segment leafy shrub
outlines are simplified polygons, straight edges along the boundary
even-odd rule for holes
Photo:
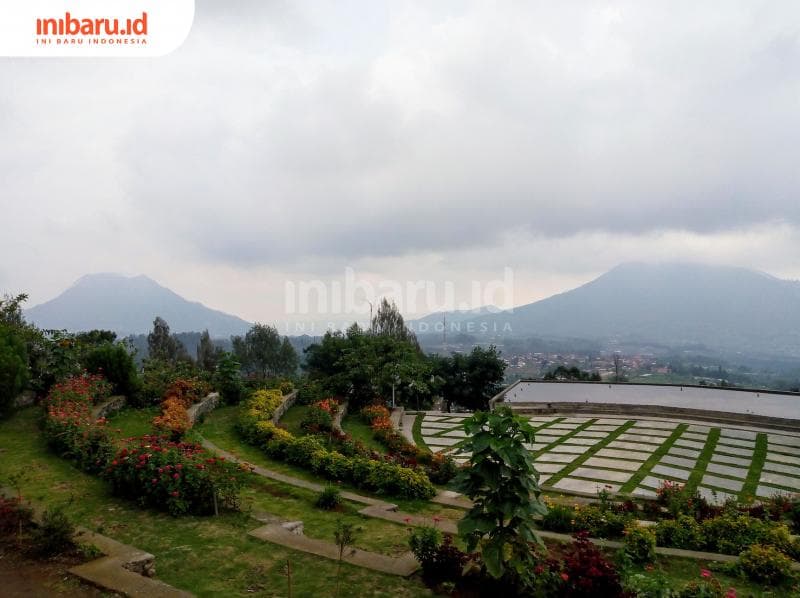
[[[164,401],[161,405],[161,414],[153,419],[153,426],[167,433],[175,440],[179,439],[190,427],[190,423],[188,413],[186,408],[178,398],[172,397]]]
[[[391,422],[389,409],[381,405],[370,405],[361,409],[360,415],[363,420],[370,425],[374,438],[384,446],[394,460],[405,466],[413,467],[419,464],[423,466],[430,480],[436,484],[446,484],[456,476],[458,469],[456,463],[450,455],[433,454],[429,451],[421,448],[410,442],[401,434],[395,430]]]
[[[711,514],[713,510],[705,499],[696,491],[690,494],[681,483],[665,480],[657,491],[657,496],[656,500],[657,504],[666,508],[674,518],[682,514],[694,516],[698,520],[704,519]]]
[[[702,569],[700,574],[700,578],[689,582],[682,587],[675,595],[679,598],[724,598],[724,593],[719,581],[708,570]]]
[[[89,350],[84,359],[85,366],[88,371],[97,374],[102,374],[112,385],[113,393],[126,396],[134,400],[141,388],[141,384],[133,357],[126,347],[122,344],[105,343]]]
[[[445,535],[443,540],[436,550],[434,557],[435,566],[433,580],[434,583],[440,583],[458,580],[462,575],[464,567],[469,559],[469,556],[458,548],[453,542],[453,538],[449,535]]]
[[[110,396],[112,387],[102,375],[85,373],[79,376],[72,376],[59,383],[53,385],[50,389],[47,399],[47,404],[72,402],[84,402],[89,405],[98,404]]]
[[[621,537],[626,525],[633,517],[629,514],[615,512],[609,509],[603,509],[599,506],[593,505],[580,506],[575,509],[574,516],[574,524],[573,529],[576,531],[586,531],[591,537],[602,538],[616,538]]]
[[[0,323],[0,418],[11,410],[15,399],[23,390],[29,378],[28,365],[28,357],[24,341],[13,328]]]
[[[547,505],[548,509],[547,513],[542,517],[541,526],[546,530],[565,533],[573,531],[575,514],[573,508],[567,505],[551,503]]]
[[[333,401],[324,400],[313,404],[308,408],[300,424],[301,429],[309,433],[313,433],[330,432],[333,427],[333,417],[338,409],[338,405]]]
[[[283,399],[279,391],[259,390],[243,405],[237,428],[246,442],[262,448],[272,457],[309,469],[330,480],[347,481],[359,487],[379,493],[402,496],[408,498],[432,498],[436,492],[428,477],[422,472],[368,456],[361,452],[351,456],[325,449],[320,441],[313,436],[297,438],[274,424],[271,420],[274,411]]]
[[[336,487],[327,485],[318,496],[315,503],[316,507],[326,510],[332,510],[337,508],[341,504],[342,500],[340,491]]]
[[[301,405],[308,405],[322,400],[331,395],[331,392],[328,391],[320,381],[314,380],[310,380],[302,384],[298,390],[297,403]]]
[[[751,518],[745,515],[728,515],[703,521],[702,526],[706,549],[715,552],[726,554],[737,555],[753,544],[762,544],[775,546],[781,549],[790,550],[792,543],[788,529],[785,525],[773,522],[766,522]]]
[[[162,401],[171,385],[178,380],[190,380],[198,376],[193,364],[182,361],[175,363],[169,361],[150,358],[145,361],[141,378],[142,386],[135,403],[138,406],[152,406]]]
[[[291,394],[294,390],[294,384],[289,380],[281,380],[278,385],[278,390],[284,395]]]
[[[284,399],[279,390],[270,390],[260,389],[253,392],[243,405],[237,425],[237,429],[247,442],[257,445],[261,445],[270,438],[265,437],[259,424],[268,422],[272,424],[272,418],[276,409],[281,405]]]
[[[174,516],[186,514],[204,515],[215,511],[215,493],[218,505],[234,508],[238,505],[238,494],[243,483],[243,469],[220,457],[216,457],[206,451],[199,445],[191,443],[178,443],[162,437],[146,436],[128,442],[127,446],[119,450],[104,472],[104,477],[109,480],[116,495],[137,501],[140,505],[164,509]]]
[[[454,478],[458,471],[458,467],[454,459],[449,455],[445,455],[439,453],[432,455],[430,464],[424,466],[430,480],[435,484],[444,485]]]
[[[91,411],[95,396],[101,396],[109,386],[98,376],[84,376],[79,378],[72,378],[62,383],[53,386],[45,402],[45,415],[43,421],[43,435],[50,449],[65,458],[73,460],[83,470],[92,473],[97,473],[103,469],[113,451],[113,443],[104,425],[105,420],[94,420]]]
[[[795,500],[792,506],[790,511],[788,513],[790,522],[792,523],[794,534],[800,534],[800,500]]]
[[[638,573],[627,576],[624,582],[624,588],[630,598],[669,598],[674,595],[670,581],[661,571],[654,571],[648,574]]]
[[[377,493],[401,496],[407,498],[431,498],[436,494],[436,490],[424,473],[387,462],[363,457],[347,457],[336,451],[327,451],[314,436],[296,438],[288,433],[273,436],[265,445],[266,453],[275,458],[285,460],[302,467],[310,469],[319,475],[331,480],[347,481],[357,486]]]
[[[51,556],[62,553],[74,547],[73,538],[75,531],[74,526],[68,518],[61,507],[44,510],[40,524],[32,530],[32,539],[35,552],[42,556]]]
[[[18,498],[6,498],[0,494],[0,536],[6,536],[19,533],[29,529],[32,524],[33,512],[29,507],[24,506]]]
[[[187,410],[192,405],[198,402],[207,395],[210,389],[209,385],[202,381],[190,379],[177,379],[171,383],[165,392],[165,396],[161,406],[161,414],[153,419],[153,426],[171,436],[173,440],[177,440],[187,432],[191,425]]]
[[[679,515],[675,520],[662,520],[657,523],[655,530],[657,544],[660,546],[692,550],[702,550],[705,545],[705,541],[702,529],[700,525],[694,518],[687,515]]]
[[[639,564],[644,564],[651,563],[655,560],[656,536],[654,530],[637,524],[632,524],[625,528],[624,551],[625,555],[634,563]]]
[[[573,544],[564,557],[562,568],[562,578],[564,582],[559,595],[568,598],[576,598],[590,596],[601,596],[610,598],[624,596],[619,576],[614,567],[603,555],[601,551],[593,544],[589,540],[586,532],[580,532],[575,535]]]
[[[422,526],[411,530],[409,536],[409,547],[414,556],[420,564],[422,568],[424,576],[428,577],[435,574],[437,565],[435,556],[442,541],[442,534],[440,530],[430,526]]]
[[[792,561],[775,547],[756,544],[751,546],[740,555],[739,568],[749,579],[760,584],[775,585],[780,584],[791,576]]]
[[[243,397],[245,389],[241,374],[241,364],[235,360],[233,354],[225,352],[217,364],[213,378],[213,382],[216,388],[220,393],[222,400],[227,404],[232,405],[239,404]]]

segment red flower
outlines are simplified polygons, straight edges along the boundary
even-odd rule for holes
[[[173,497],[177,497],[179,496],[179,492],[178,491],[175,491],[171,492],[171,494]]]
[[[173,474],[173,479],[177,479],[176,480],[180,478],[180,475],[178,473],[174,473],[176,474]]]
[[[566,582],[569,578],[569,576],[567,573],[563,572],[562,571],[561,576],[562,580]]]
[[[712,575],[710,571],[706,569],[701,569],[701,576],[704,578],[710,578]]]

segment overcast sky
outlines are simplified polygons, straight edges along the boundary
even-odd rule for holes
[[[800,157],[800,2],[784,1],[475,2],[198,0],[195,24],[186,44],[169,57],[149,60],[62,60],[0,59],[0,290],[30,293],[32,305],[51,298],[85,273],[108,271],[148,275],[184,296],[253,320],[272,321],[283,319],[285,281],[341,279],[347,266],[366,279],[451,281],[467,294],[470,282],[502,278],[504,266],[514,269],[514,303],[521,304],[573,287],[624,261],[679,259],[748,266],[783,277],[800,278]]]

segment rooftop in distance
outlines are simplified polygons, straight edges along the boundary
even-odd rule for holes
[[[800,395],[792,393],[693,386],[637,384],[620,384],[573,382],[551,382],[522,380],[508,387],[503,393],[503,400],[508,403],[590,403],[659,406],[695,409],[800,420]]]

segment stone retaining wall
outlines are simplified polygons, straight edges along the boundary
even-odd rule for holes
[[[195,425],[201,417],[214,410],[218,406],[220,399],[220,395],[216,392],[211,392],[201,401],[193,405],[187,409],[187,413],[191,427]]]
[[[296,390],[291,393],[285,396],[283,402],[275,410],[272,419],[273,423],[278,424],[280,420],[289,408],[296,402],[298,395],[298,390]]]
[[[14,408],[18,409],[30,406],[34,404],[36,400],[36,393],[30,390],[26,390],[19,395],[14,401]]]
[[[346,415],[349,407],[349,402],[346,400],[340,404],[339,409],[335,415],[334,414],[332,425],[333,429],[341,433],[345,433],[342,428],[341,423],[343,419]]]
[[[125,396],[119,395],[117,396],[113,396],[93,408],[92,414],[95,419],[107,418],[112,414],[122,409],[126,404],[127,400]]]

